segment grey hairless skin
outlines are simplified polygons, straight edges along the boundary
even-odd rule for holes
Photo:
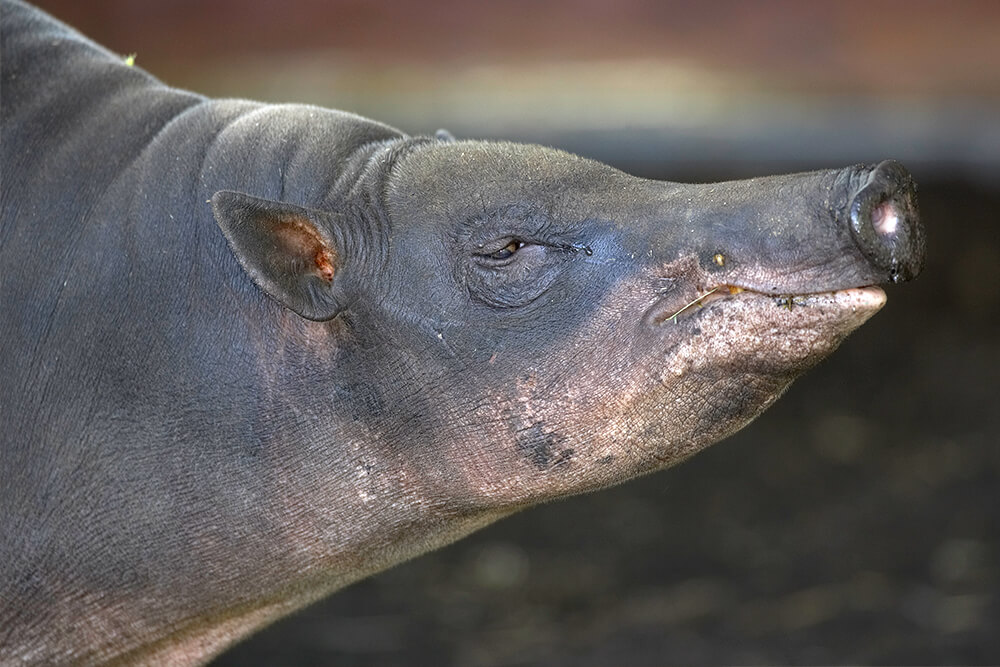
[[[907,280],[919,272],[924,250],[913,181],[898,162],[706,185],[686,185],[636,178],[599,163],[540,146],[412,137],[356,115],[307,106],[214,100],[171,88],[31,7],[8,0],[2,4],[2,219],[0,254],[0,663],[89,664],[110,661],[179,665],[201,663],[254,630],[353,581],[444,544],[531,504],[600,488],[670,466],[747,424],[885,303],[879,283]]]

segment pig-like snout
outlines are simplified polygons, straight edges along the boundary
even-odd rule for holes
[[[916,195],[916,186],[908,170],[895,160],[886,160],[857,174],[855,182],[859,184],[857,191],[850,197],[847,212],[854,241],[871,264],[890,281],[899,282],[912,279],[921,271],[924,258],[924,235],[920,224]]]

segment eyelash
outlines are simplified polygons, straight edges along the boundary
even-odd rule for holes
[[[514,238],[509,241],[507,245],[500,249],[490,253],[483,253],[478,256],[497,262],[503,262],[510,259],[522,248],[528,244],[520,239]],[[555,249],[574,252],[583,252],[587,257],[592,256],[593,253],[591,248],[585,244],[575,243],[573,244],[559,244],[551,246]]]

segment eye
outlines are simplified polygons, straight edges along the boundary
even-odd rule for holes
[[[524,246],[523,242],[517,239],[512,239],[507,245],[500,249],[485,255],[487,257],[493,260],[502,261],[508,259],[514,255],[518,250]]]

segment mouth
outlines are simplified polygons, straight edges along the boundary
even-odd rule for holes
[[[813,308],[828,312],[847,312],[869,316],[881,308],[886,302],[885,292],[879,287],[872,285],[830,291],[796,294],[771,294],[732,284],[723,284],[699,290],[688,300],[678,303],[676,297],[658,300],[649,316],[656,325],[673,324],[696,318],[709,305],[735,301],[748,305],[752,304],[758,308],[767,307],[767,301],[774,308],[791,312],[796,309]]]
[[[647,321],[664,346],[663,370],[667,377],[680,377],[690,372],[713,375],[724,369],[728,373],[751,377],[793,378],[833,352],[847,336],[880,310],[886,300],[885,292],[875,285],[795,294],[765,293],[727,283],[702,289],[682,299],[676,294],[668,295],[655,304],[647,314]]]

